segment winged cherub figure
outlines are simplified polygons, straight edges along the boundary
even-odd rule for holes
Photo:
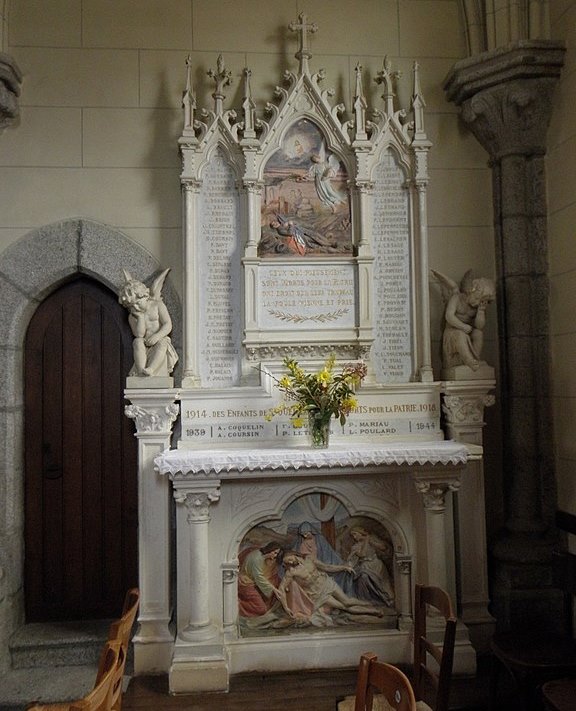
[[[460,365],[466,365],[476,372],[481,364],[481,354],[483,346],[483,332],[485,325],[485,312],[487,305],[495,299],[495,285],[492,279],[474,277],[472,270],[468,270],[462,279],[460,285],[437,271],[431,270],[440,282],[443,297],[446,304],[443,340],[443,368],[447,369]]]
[[[161,292],[166,277],[170,269],[166,269],[153,281],[150,290],[144,283],[133,278],[130,273],[123,269],[125,283],[119,294],[119,303],[128,309],[129,313],[128,319],[134,338],[133,344],[134,364],[129,374],[131,376],[170,376],[178,360],[178,356],[168,335],[172,329],[172,321],[161,296]]]

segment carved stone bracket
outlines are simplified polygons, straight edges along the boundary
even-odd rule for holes
[[[19,114],[19,109],[18,98],[20,94],[20,87],[22,80],[22,74],[14,59],[5,53],[0,52],[0,132],[17,118]]]
[[[179,411],[179,407],[175,402],[168,405],[152,406],[143,407],[133,404],[125,406],[124,412],[127,417],[135,421],[138,436],[144,433],[161,433],[170,432],[172,425],[178,417]]]

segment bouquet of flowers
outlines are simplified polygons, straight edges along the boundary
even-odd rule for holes
[[[334,372],[335,356],[331,355],[326,361],[322,369],[314,373],[306,373],[293,358],[284,358],[284,365],[288,373],[276,381],[276,385],[284,394],[287,401],[270,410],[267,419],[271,419],[275,414],[284,413],[288,410],[293,426],[302,427],[305,423],[304,416],[308,416],[308,424],[314,444],[316,430],[329,428],[330,419],[334,416],[344,425],[349,414],[357,405],[355,390],[367,373],[366,363],[360,362],[346,364],[340,372]]]

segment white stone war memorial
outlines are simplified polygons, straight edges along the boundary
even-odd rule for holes
[[[396,107],[395,87],[400,78],[385,57],[378,76],[368,78],[357,65],[353,106],[333,105],[324,70],[312,68],[308,34],[319,29],[303,15],[289,26],[299,44],[294,70],[269,80],[280,84],[259,113],[245,67],[241,107],[225,108],[231,73],[220,57],[208,74],[214,84],[212,108],[197,108],[188,65],[181,140],[184,247],[184,338],[181,388],[154,373],[129,378],[127,415],[134,419],[139,446],[140,566],[141,607],[135,645],[135,673],[168,672],[172,693],[227,689],[231,675],[243,672],[349,667],[368,649],[394,664],[410,662],[413,588],[417,581],[448,589],[459,611],[455,671],[472,673],[476,656],[470,638],[489,631],[482,458],[483,409],[493,401],[493,370],[483,362],[448,367],[438,381],[432,372],[427,237],[427,140],[417,64],[413,73],[411,106]],[[284,358],[294,358],[306,372],[318,372],[332,354],[338,366],[363,360],[368,373],[356,394],[358,404],[343,424],[332,418],[330,447],[318,450],[309,446],[306,428],[295,428],[287,414],[265,417],[283,399],[276,385],[284,373]],[[481,331],[484,307],[464,299],[464,316],[477,320],[462,332]],[[368,106],[363,86],[366,81],[377,81],[383,98],[378,106]]]

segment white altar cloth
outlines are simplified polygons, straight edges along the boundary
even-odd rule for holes
[[[358,467],[390,465],[460,465],[466,463],[469,455],[468,448],[463,444],[451,441],[440,441],[376,444],[351,443],[334,444],[326,449],[314,449],[309,447],[269,447],[258,449],[192,450],[184,449],[168,449],[154,458],[155,470],[164,475],[215,474],[230,472]]]

